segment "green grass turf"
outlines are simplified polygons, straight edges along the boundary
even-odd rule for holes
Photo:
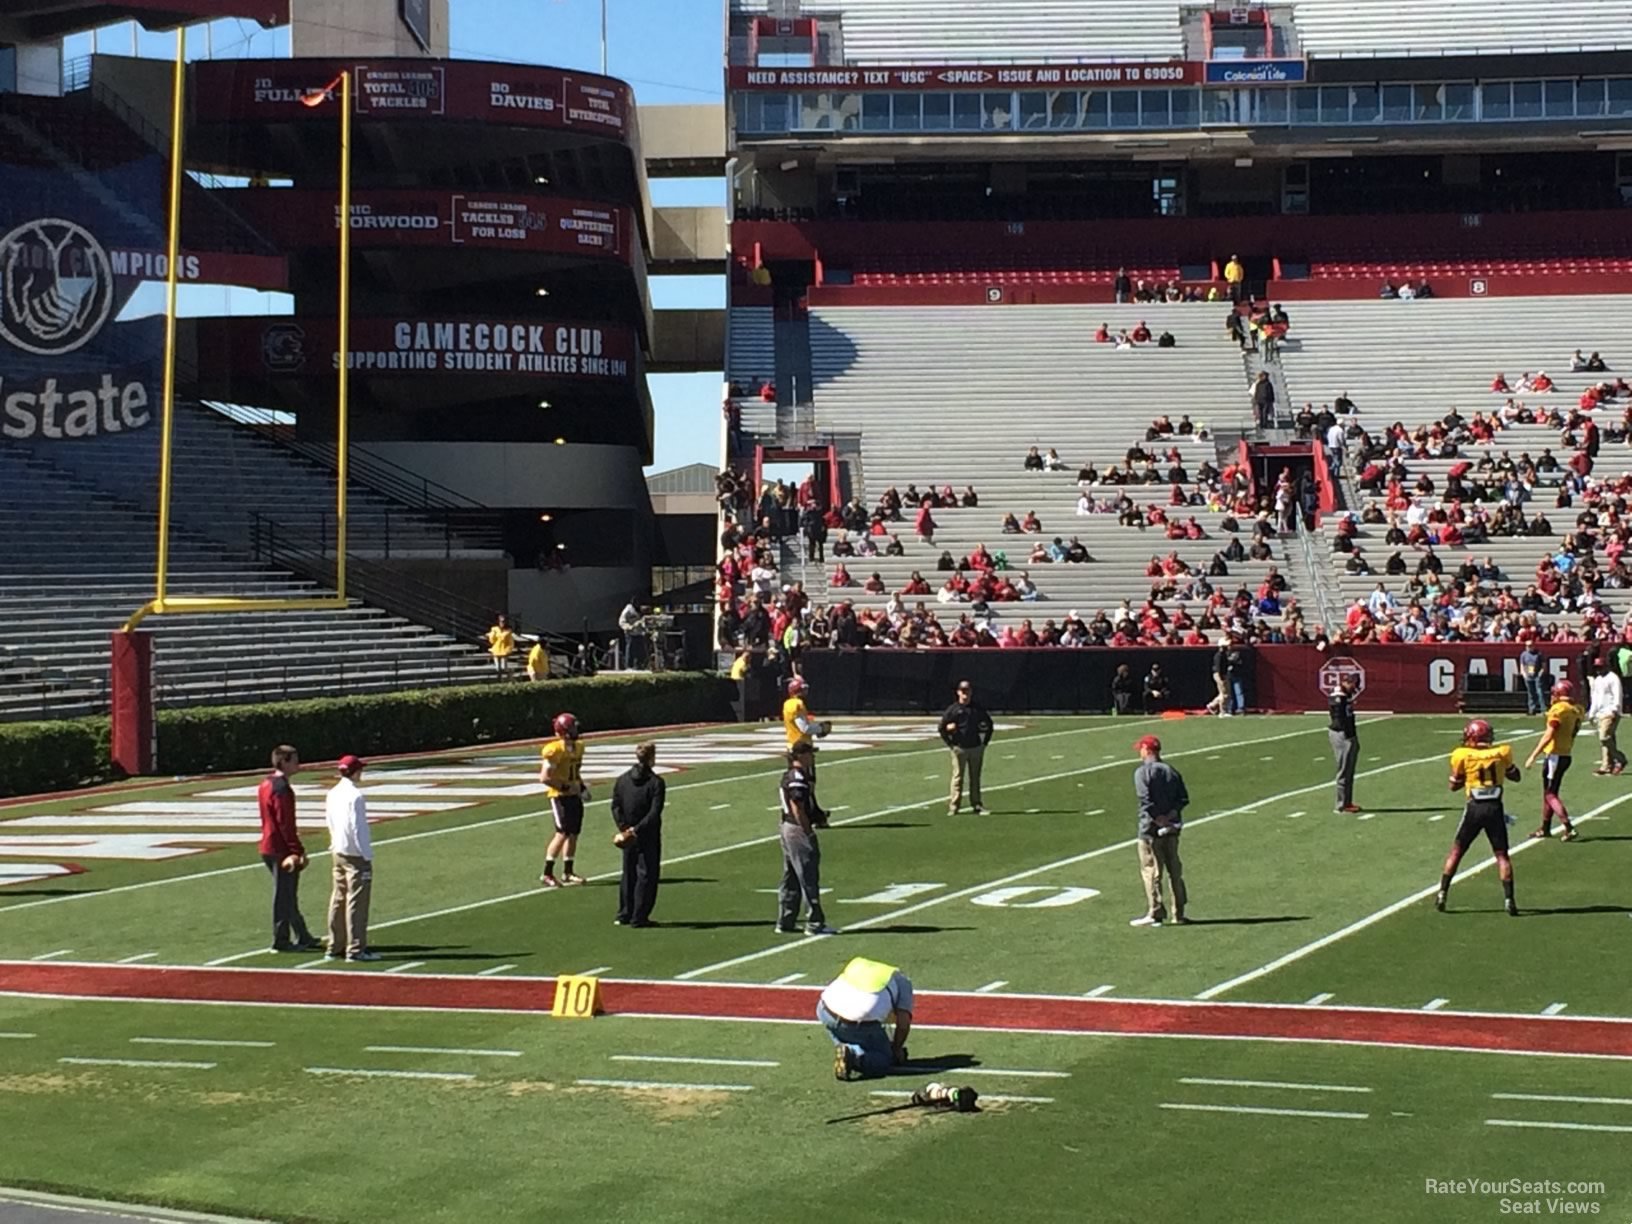
[[[982,1070],[1066,1071],[1068,1078],[926,1072],[878,1083],[836,1084],[827,1073],[829,1044],[817,1027],[606,1018],[569,1024],[541,1017],[420,1015],[168,1005],[0,1001],[0,1025],[42,1035],[10,1043],[0,1081],[0,1179],[275,1218],[341,1222],[539,1220],[708,1222],[780,1218],[945,1221],[949,1210],[1002,1210],[1005,1218],[1045,1221],[1144,1219],[1156,1194],[1163,1215],[1247,1224],[1267,1220],[1475,1222],[1498,1219],[1500,1196],[1427,1194],[1426,1179],[1603,1181],[1604,1190],[1570,1196],[1597,1204],[1605,1220],[1632,1214],[1625,1134],[1512,1132],[1486,1126],[1485,1118],[1632,1120],[1632,1109],[1491,1100],[1491,1093],[1603,1094],[1605,1062],[1258,1043],[930,1032],[914,1041],[916,1058],[974,1057]],[[827,1121],[895,1103],[869,1093],[918,1085],[932,1076],[977,1084],[982,1093],[1053,1097],[1049,1104],[992,1104],[978,1117],[905,1112],[831,1124]],[[750,1085],[743,1093],[643,1092],[577,1086],[588,1077]],[[1361,1120],[1168,1111],[1164,1102],[1366,1113]],[[311,1076],[304,1067],[431,1070],[475,1075],[458,1082]],[[128,1069],[60,1064],[60,1057],[135,1057],[217,1062],[215,1069]],[[779,1066],[740,1068],[625,1063],[616,1054],[753,1058]],[[1182,1084],[1189,1076],[1370,1088],[1364,1093]],[[269,1049],[158,1046],[130,1042],[133,1036],[270,1041]],[[518,1050],[520,1057],[369,1052],[370,1044]]]
[[[1071,1069],[1070,1081],[977,1086],[1059,1098],[974,1119],[899,1117],[833,1127],[816,1125],[867,1092],[830,1081],[824,1035],[811,1027],[601,1019],[579,1025],[528,1018],[0,1000],[0,1027],[43,1034],[0,1049],[10,1076],[0,1094],[0,1179],[317,1220],[541,1218],[566,1194],[575,1219],[738,1219],[819,1209],[829,1218],[938,1218],[947,1196],[976,1193],[1029,1219],[1133,1219],[1159,1203],[1222,1220],[1497,1219],[1497,1200],[1424,1195],[1424,1176],[1605,1178],[1601,1218],[1632,1218],[1625,1135],[1497,1131],[1484,1117],[1571,1117],[1632,1125],[1632,1109],[1527,1105],[1532,1114],[1496,1113],[1491,1090],[1632,1095],[1626,1063],[1263,1044],[940,1033],[934,1050],[971,1053],[987,1065]],[[849,933],[830,940],[785,939],[770,932],[780,865],[773,813],[777,765],[765,760],[693,767],[671,776],[658,929],[614,929],[613,882],[543,894],[535,882],[547,826],[535,797],[507,797],[376,827],[375,942],[387,959],[347,971],[476,972],[506,963],[539,975],[609,966],[608,976],[821,983],[858,952],[902,964],[922,989],[1079,994],[1108,984],[1117,998],[1192,998],[1292,954],[1299,959],[1217,995],[1222,999],[1416,1007],[1443,997],[1450,1009],[1632,1016],[1632,990],[1615,954],[1627,940],[1632,807],[1623,780],[1591,776],[1594,742],[1583,740],[1564,797],[1577,814],[1603,807],[1573,844],[1538,844],[1515,858],[1523,920],[1505,918],[1493,870],[1460,882],[1445,916],[1423,900],[1303,956],[1302,951],[1434,884],[1461,804],[1444,786],[1459,719],[1392,717],[1363,725],[1359,797],[1371,819],[1334,815],[1323,718],[1214,720],[1017,719],[987,754],[988,818],[944,813],[945,753],[928,741],[823,755],[819,792],[843,825],[822,835],[829,920]],[[96,862],[79,878],[0,891],[0,956],[110,961],[151,951],[154,963],[196,964],[263,946],[269,887],[249,845],[159,864]],[[1196,926],[1149,931],[1126,926],[1142,905],[1131,835],[1131,739],[1157,728],[1194,796],[1183,846]],[[1181,1074],[1364,1084],[1378,1089],[1366,1123],[1158,1111],[1158,1102],[1215,1099],[1178,1094]],[[608,1054],[641,1049],[780,1060],[741,1098],[654,1100],[561,1086],[606,1072]],[[407,1081],[337,1082],[304,1075],[300,1065],[358,1066],[368,1044],[516,1047],[524,1059],[483,1059],[476,1087]],[[276,1051],[226,1051],[211,1073],[57,1067],[69,1049],[106,1056],[145,1030],[236,1037],[272,1032]],[[997,887],[1097,889],[1092,899],[1049,909],[975,904]],[[595,876],[615,868],[603,785],[588,819],[579,870]],[[1518,839],[1536,823],[1538,776],[1509,789]],[[876,1187],[889,1209],[834,1217],[849,1185]],[[321,859],[302,897],[315,928],[327,897]],[[1347,1109],[1342,1099],[1283,1093],[1268,1104]],[[940,886],[892,903],[860,900],[909,883]],[[192,780],[141,792],[152,800],[221,786]],[[2,809],[6,817],[84,808],[84,800]],[[535,775],[527,749],[507,749],[517,782]],[[287,969],[303,960],[260,955],[238,965]],[[1533,736],[1534,721],[1509,720],[1498,733]],[[1183,1169],[1152,1188],[1152,1161]],[[958,1167],[982,1170],[978,1185],[947,1178]],[[630,1078],[701,1079],[691,1068]],[[1261,1105],[1264,1092],[1216,1099]]]

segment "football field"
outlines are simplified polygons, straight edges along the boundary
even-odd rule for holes
[[[522,1220],[942,1220],[971,1202],[1019,1220],[1131,1220],[1162,1212],[1219,1221],[1488,1221],[1521,1214],[1632,1221],[1632,795],[1623,778],[1593,777],[1597,743],[1583,738],[1563,794],[1582,830],[1575,843],[1525,841],[1540,811],[1538,774],[1509,788],[1520,919],[1506,917],[1488,847],[1471,850],[1443,915],[1430,899],[1461,807],[1444,782],[1458,718],[1363,717],[1357,815],[1334,814],[1325,718],[1002,718],[985,765],[987,816],[946,814],[947,757],[929,721],[843,720],[820,754],[818,792],[834,823],[821,837],[828,937],[774,933],[781,728],[716,726],[657,734],[668,785],[662,886],[651,929],[615,927],[617,858],[605,801],[636,736],[591,739],[585,773],[597,784],[577,862],[589,885],[546,892],[536,883],[548,830],[533,744],[374,764],[365,777],[376,841],[371,965],[267,952],[271,884],[256,855],[255,777],[175,780],[0,807],[0,1017],[0,1183],[269,1219],[332,1222]],[[918,987],[911,1068],[882,1080],[835,1082],[829,1040],[812,1016],[817,992],[855,954],[899,964]],[[1156,731],[1193,795],[1182,840],[1191,925],[1130,928],[1143,905],[1133,839],[1132,740]],[[312,863],[301,888],[307,922],[322,930],[329,878],[320,806],[327,770],[296,779]],[[976,1116],[891,1108],[928,1080],[973,1084],[983,1096]],[[607,1015],[551,1019],[554,978],[565,973],[598,976]],[[1541,727],[1521,718],[1496,723],[1522,761]]]

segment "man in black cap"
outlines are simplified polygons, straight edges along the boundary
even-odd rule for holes
[[[622,851],[622,868],[616,924],[637,927],[651,927],[650,915],[654,905],[660,877],[662,816],[666,795],[666,782],[655,772],[656,744],[647,741],[636,746],[634,765],[615,781],[610,810],[617,829],[612,842]]]
[[[820,849],[814,822],[815,805],[812,779],[815,748],[809,741],[799,741],[788,750],[789,767],[782,777],[779,788],[780,830],[784,867],[779,889],[779,912],[776,931],[786,934],[796,933],[802,899],[807,909],[807,934],[830,934],[820,899]]]
[[[949,814],[956,815],[960,811],[966,774],[972,811],[977,815],[983,814],[981,787],[983,756],[994,730],[990,714],[974,700],[971,681],[961,680],[957,686],[955,702],[942,713],[939,734],[950,750],[953,758]]]
[[[1355,813],[1361,810],[1353,801],[1354,780],[1359,754],[1354,699],[1358,692],[1358,678],[1351,673],[1341,676],[1329,699],[1329,738],[1335,761],[1336,802],[1334,810],[1340,813]]]

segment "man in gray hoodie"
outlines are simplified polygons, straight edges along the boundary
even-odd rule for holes
[[[1172,896],[1171,922],[1182,925],[1188,922],[1185,912],[1187,897],[1179,851],[1183,808],[1189,804],[1188,793],[1180,773],[1161,759],[1162,746],[1157,736],[1144,736],[1134,745],[1142,760],[1133,777],[1138,808],[1138,854],[1147,903],[1146,912],[1129,923],[1135,927],[1159,927],[1169,920],[1169,912],[1164,904],[1163,881],[1165,874]]]

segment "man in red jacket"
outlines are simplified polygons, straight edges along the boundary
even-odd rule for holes
[[[273,920],[274,938],[271,950],[275,952],[302,952],[319,950],[323,945],[312,936],[298,906],[298,880],[307,860],[296,825],[296,801],[291,779],[300,767],[298,752],[292,745],[279,745],[272,754],[273,773],[260,784],[258,794],[261,834],[259,847],[262,861],[274,878]]]

